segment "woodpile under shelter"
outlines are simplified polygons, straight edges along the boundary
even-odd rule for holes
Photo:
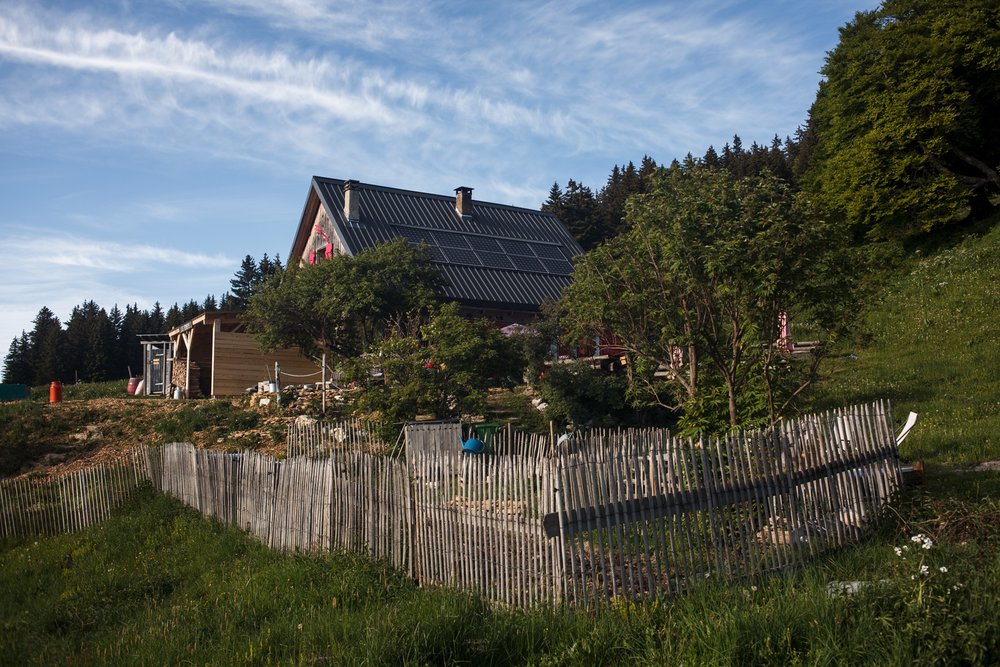
[[[320,379],[320,364],[304,356],[297,347],[265,352],[260,349],[254,336],[244,331],[238,313],[229,311],[207,311],[167,333],[172,345],[172,386],[180,389],[183,396],[190,398],[238,395],[262,381],[273,379],[275,371],[275,363],[279,365],[282,374],[302,378],[302,382],[314,382]]]
[[[438,195],[314,176],[292,246],[289,262],[316,263],[340,254],[352,255],[401,237],[414,244],[426,244],[433,264],[439,268],[448,285],[439,296],[444,301],[456,301],[466,316],[491,319],[501,325],[530,322],[538,317],[542,302],[557,299],[570,280],[573,258],[584,251],[555,215],[536,210],[473,200],[471,187],[458,187],[454,196]]]

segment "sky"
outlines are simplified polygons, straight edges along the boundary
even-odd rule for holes
[[[598,191],[614,166],[650,156],[662,164],[723,145],[738,133],[745,146],[795,134],[815,96],[825,55],[838,42],[838,28],[876,3],[864,0],[644,1],[483,2],[342,0],[135,0],[72,2],[3,0],[0,4],[0,318],[0,357],[44,305],[65,321],[73,307],[91,298],[103,307],[169,305],[225,292],[244,255],[287,257],[313,174],[440,194],[469,185],[479,200],[539,208],[553,183],[574,179]]]

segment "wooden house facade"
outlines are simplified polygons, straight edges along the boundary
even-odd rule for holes
[[[262,351],[252,335],[245,332],[236,312],[224,311],[208,311],[168,332],[172,350],[172,385],[180,389],[183,396],[188,398],[238,395],[259,382],[274,377],[276,362],[284,374],[303,377],[305,382],[319,380],[320,365],[303,355],[297,347],[267,352]]]

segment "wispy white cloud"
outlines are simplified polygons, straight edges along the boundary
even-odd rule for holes
[[[478,151],[517,142],[543,143],[565,154],[630,150],[658,153],[704,147],[707,141],[742,129],[731,124],[734,113],[753,118],[754,110],[804,106],[789,103],[791,97],[808,98],[817,55],[784,26],[770,27],[741,14],[727,15],[727,4],[664,4],[612,7],[591,3],[514,4],[502,11],[473,16],[459,6],[413,3],[217,0],[217,9],[285,26],[298,37],[263,47],[250,38],[244,44],[216,33],[209,42],[195,30],[150,27],[141,31],[118,29],[100,17],[75,15],[72,24],[50,25],[57,16],[23,8],[0,18],[0,58],[69,72],[87,87],[62,82],[62,102],[50,107],[37,101],[51,97],[52,89],[28,83],[18,93],[0,101],[4,124],[49,123],[73,130],[90,123],[107,132],[162,126],[218,153],[255,160],[289,147],[319,159],[331,157],[333,142],[344,163],[397,151],[408,162],[452,160],[465,169],[485,169],[497,156],[450,155],[459,141]],[[47,110],[32,117],[31,108]]]

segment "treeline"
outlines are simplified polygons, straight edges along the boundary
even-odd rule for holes
[[[700,158],[689,154],[674,166],[723,168],[738,179],[767,172],[807,195],[825,217],[849,230],[858,245],[878,246],[888,257],[930,233],[939,234],[988,218],[1000,207],[1000,61],[1000,5],[993,0],[965,0],[959,3],[943,3],[932,0],[885,0],[877,10],[859,12],[840,32],[840,40],[820,71],[823,77],[807,118],[792,138],[744,148],[738,135],[720,151],[710,146]],[[647,193],[657,164],[646,156],[639,168],[615,166],[605,185],[596,192],[572,179],[564,189],[555,184],[543,208],[558,215],[587,251],[622,231],[625,200],[631,195]]]
[[[211,294],[200,301],[192,299],[184,303],[175,303],[165,311],[159,301],[150,309],[140,309],[137,304],[127,305],[123,311],[116,303],[109,311],[90,299],[74,308],[65,324],[47,307],[42,307],[34,319],[31,329],[14,338],[5,357],[4,382],[37,385],[57,380],[64,382],[94,382],[118,379],[141,373],[142,353],[138,334],[164,333],[206,311],[223,310],[244,310],[250,297],[264,280],[283,267],[277,254],[273,260],[266,254],[258,261],[248,254],[230,283],[231,289],[218,298]]]
[[[638,168],[632,161],[623,166],[615,165],[603,186],[597,191],[571,178],[563,189],[557,182],[552,185],[547,199],[541,207],[543,211],[555,214],[587,251],[620,233],[625,225],[625,205],[630,196],[647,193],[651,188],[654,177],[662,167],[649,155],[643,157]],[[758,175],[766,171],[794,185],[805,164],[804,146],[808,152],[808,129],[803,127],[794,138],[780,139],[776,134],[769,145],[763,146],[754,142],[746,149],[738,133],[718,151],[711,145],[700,158],[688,153],[682,161],[675,159],[668,166],[689,168],[696,165],[725,169],[738,178]]]

